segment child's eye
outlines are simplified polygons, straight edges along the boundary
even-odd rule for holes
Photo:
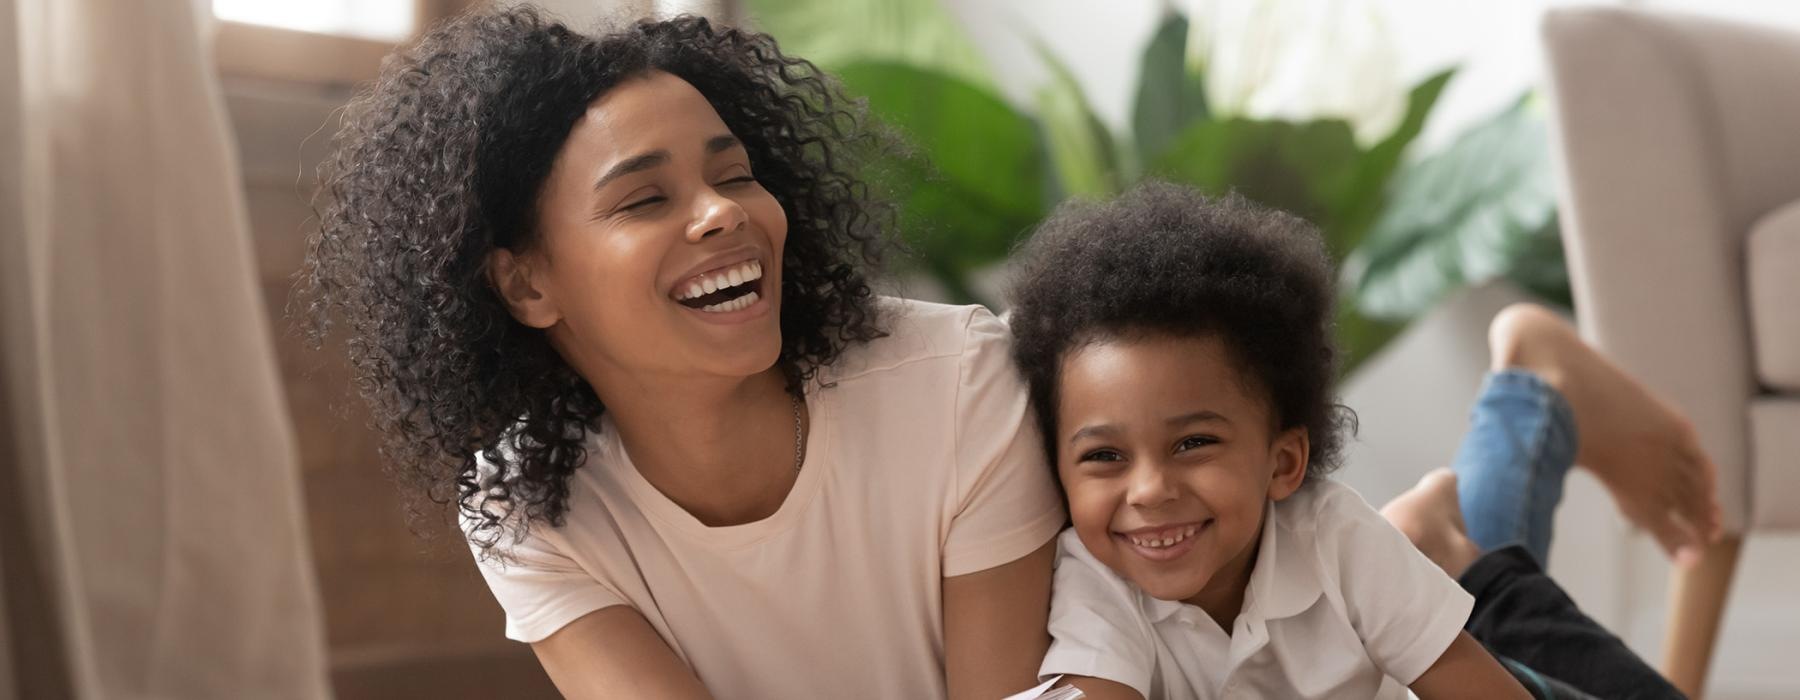
[[[1198,435],[1187,437],[1181,440],[1176,447],[1177,452],[1200,448],[1219,443],[1217,439],[1210,436]]]
[[[1116,451],[1111,449],[1097,449],[1083,454],[1079,460],[1083,462],[1111,462],[1122,461],[1122,455]]]
[[[755,183],[757,180],[753,175],[743,175],[725,180],[719,183],[720,186]]]

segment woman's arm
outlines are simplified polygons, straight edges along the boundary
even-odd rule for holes
[[[1047,630],[1053,562],[1057,548],[1053,539],[1035,551],[1015,561],[986,570],[944,579],[943,596],[946,678],[949,698],[990,700],[1023,691],[1037,684],[1037,672],[1051,641]]]
[[[667,645],[639,612],[629,606],[615,605],[582,616],[532,647],[548,675],[562,694],[572,700],[619,697],[694,700],[706,700],[711,696],[697,678]]]
[[[1422,700],[1458,698],[1486,698],[1529,699],[1531,695],[1487,651],[1466,632],[1461,632],[1446,651],[1409,687]]]

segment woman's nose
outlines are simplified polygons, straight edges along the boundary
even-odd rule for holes
[[[747,222],[747,212],[734,200],[721,194],[716,190],[709,187],[703,189],[696,203],[697,211],[686,232],[686,237],[689,242],[698,242],[717,233],[734,231],[744,226]]]

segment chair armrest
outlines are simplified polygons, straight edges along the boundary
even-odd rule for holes
[[[1669,27],[1672,18],[1609,8],[1585,8],[1550,11],[1543,26],[1554,105],[1554,131],[1559,157],[1563,233],[1579,321],[1589,339],[1687,413],[1720,470],[1720,497],[1727,529],[1741,532],[1748,512],[1748,401],[1755,391],[1745,297],[1742,223],[1735,211],[1720,127],[1705,70],[1682,35]]]

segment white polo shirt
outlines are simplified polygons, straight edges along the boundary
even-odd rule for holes
[[[1405,698],[1408,686],[1440,657],[1465,625],[1474,599],[1379,515],[1352,488],[1319,479],[1268,510],[1259,551],[1241,611],[1229,635],[1198,606],[1155,599],[1114,573],[1086,550],[1072,529],[1060,535],[1050,625],[1054,641],[1039,671],[1043,677],[1070,674],[1102,678],[1130,686],[1149,699],[1230,698]]]

